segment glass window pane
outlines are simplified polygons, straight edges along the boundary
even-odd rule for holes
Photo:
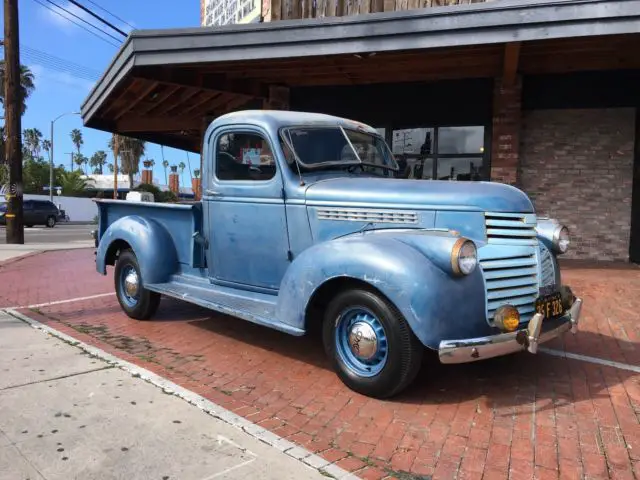
[[[469,180],[478,181],[483,180],[482,175],[483,157],[475,157],[473,158],[439,158],[437,165],[437,179],[442,180]]]
[[[216,150],[216,175],[219,180],[269,180],[275,176],[275,161],[269,143],[259,135],[251,133],[229,133],[219,137]]]
[[[402,154],[428,154],[433,153],[433,139],[434,137],[432,128],[415,128],[411,129],[394,130],[392,136],[392,152],[397,155]]]
[[[438,129],[438,153],[443,154],[481,154],[484,150],[484,127],[480,126],[467,126],[465,127],[444,127]]]
[[[395,157],[399,167],[396,178],[423,179],[431,179],[433,175],[433,159],[431,158],[403,155],[399,155]]]

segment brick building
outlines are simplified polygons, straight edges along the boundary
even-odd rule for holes
[[[368,123],[382,131],[411,178],[465,181],[486,180],[515,184],[530,195],[540,215],[551,215],[571,227],[575,243],[569,257],[640,262],[640,10],[640,0],[523,1],[457,2],[372,0],[368,2],[263,0],[260,9],[261,24],[167,31],[134,32],[82,108],[85,124],[199,152],[203,128],[211,118],[229,111],[248,108],[276,108],[314,111],[344,116]],[[432,6],[437,3],[457,3],[449,6]]]

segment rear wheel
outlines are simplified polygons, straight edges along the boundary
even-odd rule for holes
[[[117,297],[121,307],[129,317],[139,320],[144,320],[148,319],[154,315],[159,305],[161,295],[155,292],[150,291],[144,288],[139,266],[135,254],[130,250],[124,250],[119,256],[115,267],[114,278]]]
[[[412,331],[404,318],[394,305],[380,295],[364,289],[353,289],[338,294],[329,304],[323,324],[323,341],[326,352],[341,380],[351,389],[365,395],[380,398],[390,397],[400,392],[413,381],[420,368],[424,348]]]

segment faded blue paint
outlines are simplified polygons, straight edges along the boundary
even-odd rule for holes
[[[430,243],[444,245],[455,240],[456,236],[435,232],[396,232],[389,230],[357,234],[326,242],[316,244],[305,251],[295,260],[285,275],[278,297],[278,303],[275,314],[280,321],[292,326],[305,329],[306,309],[309,300],[321,285],[330,280],[345,277],[361,281],[372,286],[385,295],[401,312],[418,338],[426,345],[435,349],[442,338],[454,338],[462,332],[471,336],[488,334],[492,331],[485,319],[484,283],[479,269],[465,277],[454,277],[437,265],[447,262]]]
[[[336,169],[308,172],[301,176],[287,164],[278,135],[281,128],[295,126],[337,126],[360,129],[377,136],[375,129],[357,122],[326,115],[279,111],[242,111],[220,116],[205,131],[203,149],[203,202],[195,205],[144,204],[119,201],[99,201],[99,245],[96,262],[98,271],[105,273],[105,255],[113,241],[127,241],[138,256],[145,284],[156,291],[297,335],[306,331],[308,302],[323,284],[339,278],[351,278],[376,288],[400,310],[421,342],[435,349],[441,340],[489,335],[497,332],[490,324],[491,311],[507,301],[514,301],[523,314],[530,314],[542,274],[540,242],[546,245],[549,237],[546,221],[541,221],[536,234],[534,206],[523,192],[508,185],[484,182],[451,182],[398,179]],[[268,142],[276,160],[276,175],[268,181],[219,181],[215,175],[216,139],[225,132],[238,131],[260,133]],[[451,248],[460,236],[475,242],[481,265],[469,276],[454,276],[451,267]],[[554,253],[544,272],[560,277]]]

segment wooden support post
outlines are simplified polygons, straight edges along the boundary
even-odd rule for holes
[[[268,110],[289,110],[290,102],[289,91],[289,87],[280,85],[269,85],[269,94],[268,99],[263,101],[263,109]]]
[[[4,9],[5,84],[4,101],[6,124],[5,158],[9,165],[9,189],[6,215],[6,244],[24,244],[22,165],[21,116],[23,99],[20,88],[18,0],[5,0]]]
[[[520,50],[520,42],[510,42],[505,45],[503,60],[503,71],[502,86],[509,88],[514,86],[517,78]]]

